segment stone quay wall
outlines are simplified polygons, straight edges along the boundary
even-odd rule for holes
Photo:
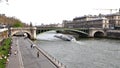
[[[108,30],[107,33],[107,37],[109,38],[113,38],[120,39],[120,30]]]

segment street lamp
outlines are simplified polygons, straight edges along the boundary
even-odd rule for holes
[[[8,23],[7,27],[8,29],[8,37],[12,36],[11,35],[11,27]]]

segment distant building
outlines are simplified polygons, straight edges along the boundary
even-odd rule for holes
[[[102,14],[98,15],[93,15],[95,16],[91,15],[85,16],[87,15],[84,16],[73,18],[73,20],[71,21],[64,20],[63,23],[65,28],[98,28],[109,29],[107,28],[111,29],[115,29],[113,28],[118,27],[120,26],[120,12],[117,13],[105,15],[100,15]]]
[[[63,21],[65,29],[66,28],[109,28],[109,20],[108,19],[103,17],[93,16],[89,15],[91,16],[86,16],[74,18],[73,21]]]
[[[117,13],[105,15],[106,18],[109,19],[109,24],[110,28],[112,28],[120,26],[120,13],[119,12]]]
[[[42,24],[41,26],[38,27],[63,27],[63,25],[58,23],[56,24],[50,24],[46,25]]]
[[[58,24],[57,23],[55,27],[63,27],[63,25],[59,23]]]

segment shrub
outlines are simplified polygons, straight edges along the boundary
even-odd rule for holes
[[[5,56],[8,57],[9,52],[10,50],[10,46],[11,40],[12,39],[8,38],[4,40],[3,43],[0,47],[0,68],[5,68],[6,63],[7,59],[7,58],[4,58]]]

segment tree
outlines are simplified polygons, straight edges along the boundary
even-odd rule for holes
[[[30,27],[33,27],[32,22],[30,22]]]
[[[18,21],[12,25],[14,26],[12,27],[23,27],[23,24],[19,21]]]
[[[31,26],[29,25],[28,25],[24,23],[20,20],[14,17],[8,17],[4,15],[6,14],[0,14],[0,24],[8,25],[12,27],[22,27]]]

